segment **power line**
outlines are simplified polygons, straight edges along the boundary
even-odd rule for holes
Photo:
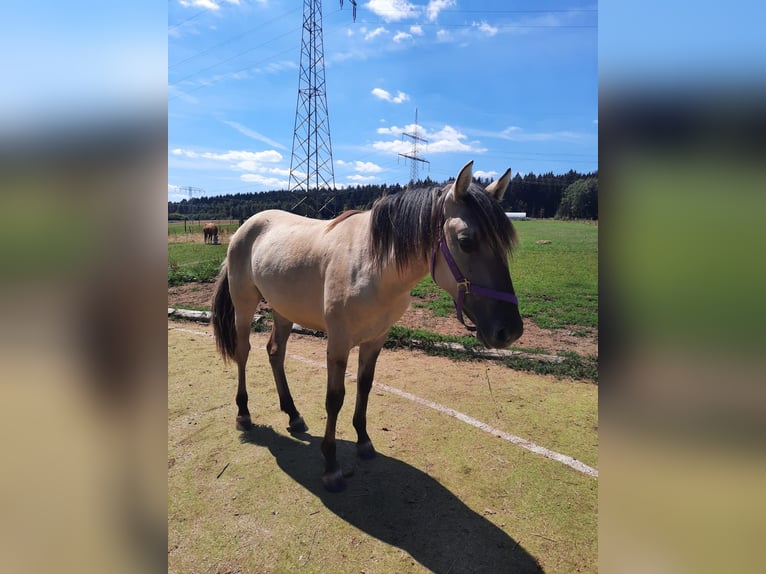
[[[294,33],[298,30],[298,28],[294,28],[267,41],[239,52],[225,59],[187,75],[175,81],[174,83],[178,84],[186,80],[217,67],[223,64],[231,61],[245,54],[264,47],[274,41]]]
[[[208,10],[204,9],[185,19],[180,22],[169,28],[168,29],[169,32],[179,27],[185,23],[196,18],[207,11]]]
[[[232,75],[238,74],[266,63],[279,56],[288,52],[293,52],[294,48],[290,47],[266,58],[262,60],[256,61],[249,64],[246,67],[233,71],[226,73]],[[184,95],[209,86],[213,84],[213,82],[206,82],[185,90],[183,90]],[[182,82],[191,77],[192,76],[187,76],[187,77],[172,84],[171,87],[177,86]],[[182,93],[168,98],[168,101],[172,101],[181,97]]]
[[[242,38],[282,18],[300,10],[300,8],[295,9],[275,17],[254,27],[211,46],[196,53],[184,59],[169,65],[169,69],[174,68],[188,61],[208,53],[215,49],[226,45],[234,41]]]

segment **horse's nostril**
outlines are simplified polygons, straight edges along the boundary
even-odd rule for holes
[[[510,333],[504,328],[500,328],[496,334],[496,338],[497,342],[503,345],[509,342],[512,337]]]
[[[500,327],[495,333],[495,340],[498,345],[502,347],[508,346],[511,343],[516,340],[520,337],[520,331],[513,328],[505,327]]]

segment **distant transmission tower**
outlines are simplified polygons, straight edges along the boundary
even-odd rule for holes
[[[335,188],[334,172],[326,91],[322,27],[322,0],[303,0],[303,23],[298,92],[293,137],[289,183],[289,191],[306,191]],[[354,21],[356,16],[356,0],[352,0]]]
[[[428,143],[428,140],[418,135],[418,112],[416,107],[415,116],[415,122],[413,132],[403,132],[402,137],[412,138],[412,145],[410,153],[408,154],[399,153],[398,155],[410,160],[411,164],[410,175],[410,183],[413,184],[418,180],[418,169],[420,163],[430,163],[429,161],[424,159],[418,155],[418,142]]]
[[[178,190],[186,193],[190,201],[194,195],[200,196],[205,193],[204,189],[198,187],[190,186],[180,186]]]

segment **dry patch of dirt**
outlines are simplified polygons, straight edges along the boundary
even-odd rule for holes
[[[598,355],[598,335],[595,329],[586,330],[578,327],[578,331],[585,334],[579,334],[567,329],[542,329],[529,320],[525,322],[524,334],[513,346],[531,349],[539,349],[551,354],[562,352],[574,352],[580,355]],[[468,335],[468,331],[457,321],[456,317],[438,317],[433,315],[430,310],[411,306],[397,324],[408,328],[425,330],[444,335]],[[213,292],[214,284],[197,282],[168,288],[168,307],[188,308],[209,307]],[[259,312],[267,312],[271,309],[263,301],[259,307]]]
[[[346,401],[336,427],[339,464],[348,472],[346,491],[337,495],[325,492],[322,485],[321,441],[325,424],[326,341],[296,334],[289,343],[286,370],[293,395],[310,431],[290,436],[264,352],[268,333],[251,334],[254,352],[248,364],[250,407],[256,427],[247,434],[234,431],[236,365],[224,363],[216,352],[211,326],[168,321],[168,572],[299,572],[306,574],[333,572],[595,572],[597,568],[597,480],[385,389],[394,388],[456,410],[505,431],[595,466],[598,462],[597,386],[502,368],[490,361],[459,362],[414,351],[382,350],[378,366],[368,411],[368,428],[379,455],[365,462],[357,458],[352,418],[356,385],[348,378]],[[349,372],[356,372],[357,349],[349,355]]]

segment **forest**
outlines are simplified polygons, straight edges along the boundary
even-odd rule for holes
[[[168,202],[168,216],[169,220],[236,219],[245,219],[258,212],[268,209],[280,209],[314,218],[331,219],[348,209],[369,209],[375,200],[383,195],[403,192],[407,187],[399,185],[376,184],[355,186],[341,189],[304,192],[276,191],[245,193],[207,197],[194,197],[177,202]],[[598,219],[598,172],[583,174],[571,170],[564,174],[545,173],[541,175],[529,174],[522,176],[518,174],[512,179],[501,203],[505,211],[524,212],[531,218]],[[415,183],[414,187],[426,187],[440,184],[428,178]],[[479,184],[488,185],[491,179],[474,178]]]

